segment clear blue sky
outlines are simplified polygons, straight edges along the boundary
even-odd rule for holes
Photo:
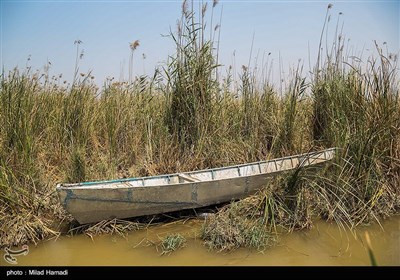
[[[80,72],[92,71],[97,83],[101,84],[107,76],[114,76],[118,80],[122,74],[127,78],[130,52],[129,42],[140,39],[140,45],[135,52],[134,61],[134,71],[136,75],[146,74],[152,75],[156,66],[163,63],[174,51],[171,39],[160,36],[168,33],[170,28],[175,31],[176,21],[180,16],[182,1],[7,1],[1,0],[1,65],[7,71],[17,66],[24,69],[28,57],[31,56],[30,64],[33,69],[42,69],[48,60],[52,63],[50,73],[54,75],[62,73],[65,79],[71,80],[74,68],[76,47],[73,42],[78,39],[83,41],[84,56],[80,63]],[[371,53],[374,48],[373,39],[381,44],[385,41],[390,52],[399,54],[399,20],[400,8],[399,1],[222,1],[215,7],[214,25],[223,6],[220,52],[220,62],[228,67],[232,62],[233,52],[235,52],[236,66],[247,65],[249,58],[253,34],[255,33],[252,60],[259,52],[259,64],[263,52],[270,53],[276,69],[279,61],[279,52],[285,67],[297,64],[298,59],[302,59],[308,71],[308,46],[310,46],[311,60],[316,60],[319,39],[328,3],[332,3],[330,31],[334,30],[339,12],[344,13],[340,17],[344,24],[344,31],[349,47],[354,49],[355,56],[364,48],[364,55]],[[141,56],[144,52],[146,59]]]

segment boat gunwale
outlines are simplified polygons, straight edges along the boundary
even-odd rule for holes
[[[334,147],[323,150],[305,153],[273,159],[253,162],[228,166],[182,172],[160,175],[141,177],[124,178],[120,179],[92,181],[76,183],[57,183],[56,189],[104,189],[104,186],[96,186],[99,185],[126,183],[132,181],[136,181],[152,179],[167,178],[175,176],[179,176],[179,174],[191,175],[195,175],[199,173],[213,172],[221,170],[232,169],[248,166],[280,161],[288,159],[304,157],[309,158],[316,154],[320,154],[338,150]],[[283,170],[278,170],[247,175],[241,175],[224,178],[205,180],[197,182],[183,182],[143,186],[116,186],[115,188],[121,189],[124,188],[135,188],[162,187],[179,185],[190,184],[197,184],[211,182],[216,182],[224,180],[243,178],[264,175],[273,174],[279,172],[284,172],[292,170],[298,167],[295,167]],[[326,160],[318,163],[304,165],[306,166],[310,166],[323,163],[332,159],[324,159]]]

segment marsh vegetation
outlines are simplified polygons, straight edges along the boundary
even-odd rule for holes
[[[223,76],[218,61],[220,23],[206,28],[206,21],[215,22],[215,3],[212,7],[203,6],[198,13],[184,3],[178,30],[169,34],[177,49],[162,70],[156,71],[153,77],[139,77],[128,82],[107,79],[100,90],[94,83],[89,73],[78,74],[71,85],[62,83],[61,77],[49,77],[48,73],[36,72],[29,67],[25,70],[15,69],[1,75],[0,108],[0,241],[1,246],[37,241],[59,234],[61,223],[73,220],[62,208],[55,194],[56,183],[153,175],[209,168],[261,160],[273,157],[295,154],[321,148],[338,147],[340,151],[331,166],[313,175],[296,172],[284,178],[278,178],[257,195],[226,206],[206,221],[202,230],[202,237],[210,248],[225,250],[246,246],[261,249],[274,243],[276,231],[309,228],[314,217],[337,222],[341,226],[354,227],[361,224],[379,220],[399,211],[400,201],[400,107],[397,57],[376,44],[376,57],[356,58],[348,53],[342,33],[337,33],[330,48],[318,53],[318,60],[310,75],[305,73],[300,63],[285,80],[286,86],[280,91],[268,78],[269,61],[264,59],[262,67],[243,66],[240,73],[230,67]],[[206,9],[212,10],[210,18]],[[331,10],[328,6],[327,17]]]

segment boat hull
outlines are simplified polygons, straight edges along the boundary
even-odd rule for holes
[[[202,207],[243,198],[254,193],[261,188],[267,185],[270,180],[279,173],[286,172],[298,168],[310,168],[323,164],[333,158],[334,150],[326,150],[321,152],[314,153],[311,159],[304,154],[297,157],[289,157],[265,162],[261,164],[267,164],[263,171],[260,163],[252,163],[250,175],[240,174],[240,168],[250,166],[250,164],[218,169],[214,169],[184,173],[189,175],[182,178],[194,178],[190,182],[186,180],[174,181],[180,174],[163,175],[169,183],[163,185],[145,186],[147,178],[142,178],[143,186],[132,186],[138,179],[110,182],[92,182],[88,185],[82,184],[58,184],[56,188],[61,202],[65,209],[75,217],[80,224],[91,223],[114,218],[125,218],[157,214]],[[205,172],[216,174],[223,172],[232,177],[214,179],[201,181],[197,179],[209,174]],[[271,167],[268,171],[270,161]],[[236,169],[238,174],[234,174]],[[165,180],[162,176],[160,180]]]

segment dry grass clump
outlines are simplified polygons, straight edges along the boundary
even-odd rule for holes
[[[25,244],[29,242],[33,242],[35,244],[43,239],[46,239],[52,237],[57,237],[59,234],[59,232],[52,229],[53,225],[53,221],[35,215],[31,213],[26,213],[25,211],[24,215],[15,215],[11,218],[8,218],[3,221],[0,231],[0,242],[1,246],[18,246],[21,244]],[[6,214],[2,217],[7,217]],[[5,213],[0,213],[2,215]]]
[[[289,224],[289,211],[279,199],[279,197],[272,193],[270,188],[260,191],[254,195],[239,201],[237,201],[223,207],[215,214],[210,215],[203,224],[201,236],[208,248],[220,251],[227,251],[241,247],[247,247],[254,248],[261,251],[276,243],[278,232]],[[280,180],[275,179],[273,185]]]
[[[262,219],[250,219],[238,215],[235,202],[231,205],[221,210],[217,214],[213,214],[208,217],[202,229],[201,237],[204,241],[206,246],[210,249],[220,251],[227,251],[241,247],[247,247],[254,248],[258,250],[262,250],[271,245],[274,244],[276,237],[266,229],[265,225],[262,221]]]
[[[139,223],[126,220],[113,219],[111,220],[104,220],[94,224],[88,224],[75,227],[69,230],[69,233],[74,234],[84,233],[93,239],[94,236],[105,234],[111,234],[111,235],[115,234],[124,237],[129,233],[127,232],[135,231],[143,228],[146,226]]]

